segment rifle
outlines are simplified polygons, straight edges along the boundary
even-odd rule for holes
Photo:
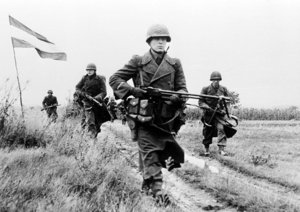
[[[41,111],[47,110],[48,109],[54,107],[61,106],[57,104],[53,104],[55,105],[48,106],[41,109]]]
[[[91,96],[85,93],[83,93],[82,96],[87,99],[93,102],[99,106],[101,107],[104,105],[102,104],[104,103],[100,102]]]
[[[145,95],[150,98],[161,98],[165,100],[167,100],[174,94],[178,95],[181,98],[186,99],[190,98],[193,99],[208,98],[217,99],[221,101],[230,101],[230,97],[220,96],[209,95],[203,94],[196,94],[181,92],[166,90],[161,89],[157,88],[149,87],[143,87],[143,86],[140,88],[147,92],[146,93]]]

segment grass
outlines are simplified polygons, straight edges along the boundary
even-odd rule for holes
[[[217,150],[216,141],[212,144],[213,157],[222,164],[231,169],[237,171],[237,176],[214,175],[209,172],[199,170],[191,165],[187,164],[181,169],[176,172],[183,179],[197,187],[208,190],[221,200],[238,208],[245,209],[248,211],[299,211],[300,175],[300,153],[299,155],[300,145],[299,141],[300,133],[300,121],[242,121],[239,126],[237,135],[228,141],[227,149],[230,153],[231,157],[219,157],[216,152]],[[202,141],[202,124],[195,121],[189,121],[181,130],[178,137],[179,143],[185,148],[196,155],[204,152]],[[287,194],[280,194],[275,191],[261,189],[250,183],[254,178],[269,182],[285,189]],[[294,200],[289,200],[290,195],[294,196]],[[298,201],[295,201],[295,195],[298,195]],[[240,173],[245,177],[241,178]]]
[[[80,120],[75,118],[71,118],[60,120],[55,124],[49,124],[36,109],[30,108],[32,117],[26,115],[27,119],[19,122],[27,127],[23,135],[32,131],[38,133],[40,139],[47,144],[43,147],[27,148],[19,144],[13,148],[7,147],[0,149],[0,211],[154,211],[182,211],[175,206],[164,208],[156,207],[153,199],[140,193],[140,179],[132,175],[132,167],[129,161],[125,160],[113,141],[110,136],[103,131],[97,141],[91,140],[84,135],[80,128]],[[13,129],[15,123],[20,121],[16,117],[14,122],[6,122],[6,127]],[[7,135],[2,134],[3,138]]]
[[[227,149],[232,157],[217,157],[217,159],[225,165],[245,173],[252,176],[268,179],[269,181],[283,185],[295,190],[300,191],[300,145],[299,141],[300,133],[300,121],[242,121],[238,128],[238,132],[232,139],[228,139]],[[202,124],[192,121],[193,122],[188,122],[180,132],[179,141],[185,148],[194,153],[205,152],[202,143]],[[215,153],[217,148],[214,140],[212,147],[213,153]]]

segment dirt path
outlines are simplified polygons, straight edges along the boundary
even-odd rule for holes
[[[217,160],[211,158],[199,157],[191,156],[191,153],[187,153],[186,157],[188,162],[198,167],[203,168],[207,168],[211,171],[220,175],[220,176],[229,178],[233,181],[235,181],[242,186],[250,187],[254,190],[263,194],[269,195],[271,193],[275,195],[276,193],[277,198],[284,199],[288,202],[298,205],[300,205],[300,194],[294,191],[289,188],[269,181],[265,179],[257,178],[253,177],[237,171],[225,166]]]
[[[278,199],[294,205],[300,205],[300,194],[287,187],[271,182],[266,179],[257,178],[235,170],[221,163],[215,158],[210,158],[195,156],[191,153],[185,150],[186,163],[190,163],[198,168],[207,170],[221,178],[225,178],[233,182],[237,187],[241,188],[246,187],[253,192],[251,195],[259,194],[260,197]],[[221,203],[217,201],[217,197],[203,190],[194,188],[189,183],[185,182],[180,178],[174,174],[164,170],[165,188],[168,192],[170,192],[177,205],[184,211],[202,211],[206,210],[221,211],[236,211],[237,209],[226,207],[227,203],[225,202]],[[112,138],[118,147],[124,151],[133,155],[137,153],[136,144],[132,142],[128,134],[126,127],[120,125],[120,127],[114,128],[110,127],[106,127],[111,133]]]
[[[218,202],[218,200],[209,193],[199,189],[194,188],[185,182],[174,174],[163,169],[164,181],[164,189],[169,193],[176,204],[179,207],[184,211],[190,212],[193,211],[221,211],[219,212],[226,211],[230,212],[232,211],[236,211],[236,209],[228,207],[223,203]],[[102,134],[98,139],[101,139],[101,136],[107,137],[116,144],[116,146],[120,151],[125,156],[127,160],[131,160],[135,156],[137,155],[137,151],[136,144],[131,141],[128,137],[124,137],[122,133],[116,131],[116,129],[105,125],[102,127],[111,132],[110,134]],[[137,168],[132,171],[134,172],[133,176],[137,177],[142,180],[141,176],[138,173]],[[138,159],[134,158],[135,167],[137,166],[136,161]]]

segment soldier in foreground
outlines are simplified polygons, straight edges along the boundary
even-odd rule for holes
[[[106,80],[104,76],[96,75],[96,71],[97,69],[95,64],[91,63],[87,65],[86,70],[87,74],[83,76],[79,83],[76,85],[76,89],[75,96],[82,106],[83,107],[82,118],[82,127],[85,128],[87,127],[87,132],[91,138],[96,138],[98,133],[102,130],[100,128],[102,124],[110,119],[107,109],[104,104],[103,100],[107,94],[105,82]],[[108,113],[108,118],[107,116]]]
[[[212,142],[213,136],[218,138],[217,144],[219,148],[219,154],[225,156],[229,154],[225,150],[226,145],[227,141],[227,137],[224,128],[226,117],[225,118],[226,113],[225,108],[221,101],[217,99],[205,98],[200,98],[198,103],[200,108],[202,108],[204,113],[202,118],[203,126],[203,134],[204,138],[203,140],[203,144],[205,148],[205,156],[209,156],[210,152],[209,147]],[[229,93],[226,87],[219,84],[222,79],[222,75],[217,71],[212,72],[210,77],[210,81],[212,81],[210,85],[202,88],[201,94],[219,96],[228,96]]]
[[[58,117],[57,113],[57,109],[58,103],[57,99],[54,95],[53,97],[53,92],[52,90],[48,90],[48,94],[44,99],[42,102],[43,107],[42,111],[45,110],[46,110],[48,118],[52,119],[51,120],[51,121],[56,122],[57,117]]]
[[[179,59],[172,58],[167,54],[166,49],[167,44],[171,39],[168,29],[163,25],[154,25],[148,29],[146,41],[151,49],[142,56],[135,55],[126,65],[111,76],[109,83],[113,90],[116,97],[124,100],[127,112],[127,119],[132,135],[132,139],[137,142],[139,149],[139,154],[140,158],[139,163],[143,178],[142,189],[145,193],[153,195],[158,203],[169,204],[168,196],[162,192],[163,177],[161,169],[166,167],[169,171],[180,166],[184,161],[184,152],[174,138],[182,123],[178,119],[182,118],[177,111],[184,109],[181,106],[184,101],[176,94],[172,95],[167,99],[159,99],[153,100],[144,88],[151,87],[174,91],[187,92],[185,76]],[[133,78],[134,88],[126,82]],[[136,98],[127,98],[131,96]]]

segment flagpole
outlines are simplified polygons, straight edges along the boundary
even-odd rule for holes
[[[19,91],[20,101],[22,116],[23,119],[24,117],[24,112],[22,98],[22,91],[20,83],[19,76],[18,68],[16,58],[15,50],[13,42],[13,38],[11,38],[13,50],[14,56],[15,67],[16,69],[17,79]]]

